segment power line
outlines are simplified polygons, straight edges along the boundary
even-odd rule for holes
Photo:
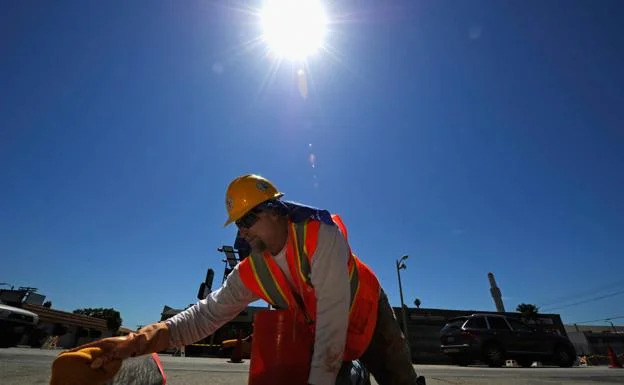
[[[575,294],[566,295],[555,298],[547,301],[548,302],[538,304],[538,307],[542,308],[544,307],[548,307],[562,303],[564,304],[569,301],[588,296],[604,290],[611,289],[624,285],[624,280],[619,280],[614,282],[594,288],[582,291]]]
[[[587,321],[578,322],[574,322],[574,324],[580,324],[596,322],[603,321],[607,321],[624,318],[624,316],[612,316],[614,317],[610,317],[593,320]]]
[[[624,290],[623,290],[621,291],[620,291],[603,295],[594,297],[569,304],[563,306],[553,307],[545,307],[550,311],[551,311],[570,307],[585,303],[599,300],[611,297],[622,294],[624,294]]]

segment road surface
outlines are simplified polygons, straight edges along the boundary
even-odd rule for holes
[[[624,369],[610,369],[605,366],[595,367],[552,368],[548,367],[530,368],[490,368],[483,366],[464,367],[440,365],[415,365],[417,372],[426,377],[428,385],[552,385],[560,384],[571,385],[624,385]],[[228,363],[226,359],[160,356],[167,376],[167,385],[247,385],[249,364],[248,360],[239,364]],[[51,364],[54,358],[60,351],[22,348],[0,349],[0,385],[47,385],[49,381]],[[373,385],[378,385],[373,381]]]

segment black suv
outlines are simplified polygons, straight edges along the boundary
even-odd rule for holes
[[[520,366],[529,367],[535,361],[554,364],[563,367],[571,367],[576,359],[576,353],[574,347],[567,338],[551,333],[540,332],[517,319],[495,314],[473,314],[473,315],[454,318],[449,320],[440,333],[442,352],[449,356],[454,364],[466,365],[480,359],[492,367],[501,367],[507,359],[515,359]]]

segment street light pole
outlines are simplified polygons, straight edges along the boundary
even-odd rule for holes
[[[401,259],[396,261],[396,266],[399,285],[400,295],[403,326],[403,331],[405,338],[407,342],[408,350],[409,352],[409,343],[407,321],[403,297],[401,280],[400,271],[402,269],[406,269],[406,266],[404,262],[408,257],[408,255],[404,255]]]
[[[611,320],[608,320],[608,321],[611,325],[611,326],[613,329],[615,333],[619,333],[618,332],[615,326]]]

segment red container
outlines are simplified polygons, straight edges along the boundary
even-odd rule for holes
[[[313,348],[313,337],[307,326],[301,321],[296,322],[292,313],[284,310],[268,310],[255,313],[254,318],[254,329],[251,350],[250,370],[248,385],[307,385]]]

